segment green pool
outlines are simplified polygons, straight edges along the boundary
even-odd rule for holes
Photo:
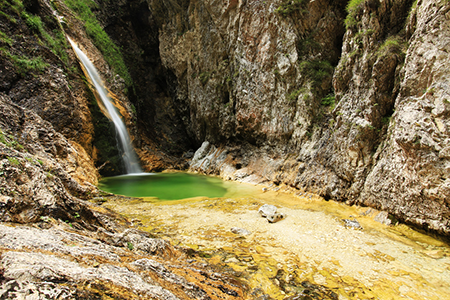
[[[99,183],[99,188],[103,190],[111,193],[133,197],[156,197],[162,200],[176,200],[197,197],[223,197],[231,190],[233,190],[229,183],[225,182],[218,178],[214,177],[182,172],[175,172],[173,173],[148,173],[126,175],[104,178]]]

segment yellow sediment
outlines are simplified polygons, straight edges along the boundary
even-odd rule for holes
[[[261,290],[275,299],[280,299],[300,293],[305,290],[304,281],[325,289],[323,299],[329,299],[326,293],[333,293],[343,299],[446,299],[450,293],[450,247],[441,241],[416,231],[404,225],[387,226],[373,220],[378,212],[363,208],[325,200],[312,194],[297,196],[292,193],[275,192],[271,191],[263,193],[260,187],[242,186],[246,189],[254,189],[251,196],[239,196],[238,191],[228,197],[211,199],[203,198],[175,201],[158,202],[153,199],[143,199],[125,202],[111,201],[103,204],[131,219],[141,220],[139,228],[163,236],[176,244],[204,253],[201,258],[218,267],[235,272],[254,290]],[[270,224],[258,214],[258,208],[264,204],[274,204],[288,217],[278,223]],[[363,231],[344,228],[342,219],[353,217],[363,226]],[[247,236],[239,236],[230,231],[230,227],[241,227],[252,232]]]

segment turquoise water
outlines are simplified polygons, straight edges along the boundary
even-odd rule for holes
[[[224,197],[230,188],[230,185],[218,178],[214,177],[187,173],[177,172],[175,173],[151,173],[133,174],[104,178],[99,183],[99,188],[103,190],[111,193],[133,197],[156,197],[162,200],[176,200],[203,196],[206,197]]]

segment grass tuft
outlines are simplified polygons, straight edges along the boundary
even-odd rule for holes
[[[362,4],[366,1],[364,0],[350,0],[346,6],[347,16],[344,22],[346,26],[347,30],[348,29],[357,25],[356,14],[358,14],[361,8],[362,8]]]

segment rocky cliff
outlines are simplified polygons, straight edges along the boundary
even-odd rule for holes
[[[170,100],[158,105],[165,113],[154,112],[155,124],[174,124],[171,130],[188,135],[190,141],[183,144],[185,149],[198,147],[205,141],[191,163],[191,170],[220,175],[228,179],[272,182],[314,191],[327,198],[386,210],[399,220],[445,234],[449,233],[448,118],[448,102],[446,73],[449,32],[447,27],[449,6],[447,1],[201,1],[156,1],[129,1],[139,6],[147,24],[154,53],[159,55],[158,68],[163,68]],[[168,138],[177,137],[166,130]],[[168,119],[168,110],[174,114]]]

